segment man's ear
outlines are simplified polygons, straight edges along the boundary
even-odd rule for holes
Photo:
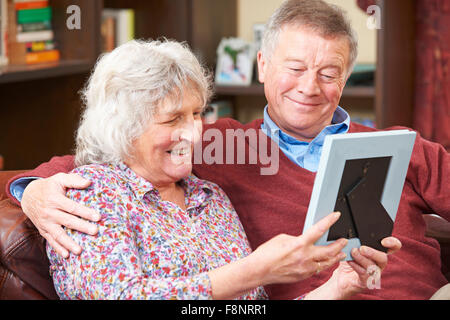
[[[257,54],[257,60],[258,74],[258,78],[260,83],[264,83],[266,66],[266,60],[263,55],[261,50]]]

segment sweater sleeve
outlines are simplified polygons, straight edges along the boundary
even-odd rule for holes
[[[25,172],[21,174],[17,175],[10,179],[6,185],[6,193],[11,200],[20,206],[20,204],[17,200],[12,194],[10,189],[13,182],[21,178],[32,177],[46,178],[58,173],[67,173],[71,171],[75,167],[74,162],[74,156],[70,155],[66,155],[68,156],[54,157],[48,162],[44,163],[40,165],[36,168],[30,171]]]
[[[450,222],[450,155],[440,144],[431,142],[424,139],[418,134],[414,148],[407,178],[412,182],[416,192],[421,196],[429,208],[429,212],[422,212],[425,214],[435,214],[440,216]]]

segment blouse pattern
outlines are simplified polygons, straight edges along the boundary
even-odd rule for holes
[[[171,202],[163,201],[158,192],[151,183],[140,177],[124,164],[114,165],[101,165],[97,164],[79,167],[71,171],[93,182],[89,188],[82,190],[68,189],[67,194],[69,198],[94,209],[101,214],[101,219],[98,223],[98,235],[92,236],[66,228],[68,235],[84,249],[79,256],[72,254],[66,259],[62,258],[47,243],[47,252],[50,263],[50,270],[57,294],[63,299],[212,299],[212,291],[208,271],[247,256],[251,251],[245,232],[229,199],[216,184],[199,179],[192,175],[180,181],[180,185],[184,188],[186,211]],[[240,299],[268,299],[264,289],[259,287],[240,297]]]

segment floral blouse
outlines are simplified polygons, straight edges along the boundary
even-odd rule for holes
[[[47,244],[47,253],[51,264],[50,270],[57,293],[63,299],[212,299],[212,291],[208,271],[219,267],[248,255],[251,251],[246,235],[236,213],[224,192],[215,184],[201,180],[192,175],[180,182],[185,191],[186,212],[171,202],[163,201],[151,183],[140,177],[124,164],[115,165],[92,165],[80,167],[72,171],[93,182],[86,190],[69,189],[67,193],[68,197],[96,210],[101,214],[101,219],[98,223],[99,232],[95,237],[68,229],[67,233],[84,249],[79,256],[71,254],[67,259],[62,258]],[[240,298],[244,299],[268,299],[263,287],[258,287]]]

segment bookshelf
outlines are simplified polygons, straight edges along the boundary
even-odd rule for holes
[[[53,156],[73,153],[74,133],[77,127],[81,110],[81,103],[78,93],[87,79],[101,51],[101,15],[103,8],[132,8],[135,13],[135,37],[144,39],[164,37],[188,42],[196,54],[212,69],[215,62],[215,52],[222,36],[236,36],[237,0],[161,0],[155,1],[130,0],[48,0],[53,10],[52,25],[61,58],[59,62],[31,65],[10,65],[0,68],[0,151],[4,158],[4,166],[5,170],[28,169],[48,160]],[[80,7],[81,17],[81,29],[69,30],[66,26],[66,21],[69,15],[66,11],[69,5],[76,5]]]
[[[216,49],[222,37],[228,37],[237,35],[237,0],[160,0],[156,1],[132,0],[48,0],[53,9],[53,29],[62,57],[57,63],[0,67],[0,151],[4,158],[5,170],[28,169],[48,160],[52,156],[72,153],[74,138],[74,133],[77,127],[81,108],[78,92],[84,84],[101,51],[101,13],[103,8],[132,8],[135,12],[135,38],[154,38],[165,37],[188,42],[196,54],[214,71]],[[379,32],[378,57],[375,87],[349,87],[344,90],[343,99],[349,100],[344,105],[372,105],[377,117],[377,126],[381,128],[396,124],[411,126],[414,86],[414,25],[415,7],[414,0],[380,1],[384,14],[383,27]],[[225,98],[235,101],[243,99],[244,103],[238,103],[238,108],[247,108],[248,98],[253,99],[258,106],[264,106],[263,86],[258,83],[248,87],[216,87],[216,98]],[[79,6],[81,11],[81,30],[70,30],[66,27],[67,7],[74,4]]]

